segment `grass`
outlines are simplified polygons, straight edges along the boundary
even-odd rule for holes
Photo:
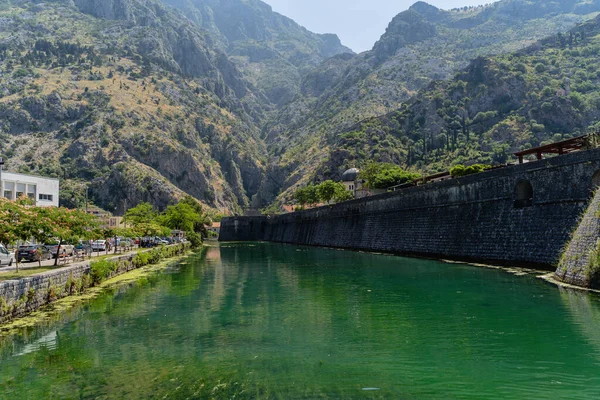
[[[19,272],[13,271],[6,273],[2,273],[0,276],[0,281],[13,280],[21,279],[27,277],[37,274],[49,271],[55,269],[64,268],[64,264],[56,267],[48,267],[20,269]]]

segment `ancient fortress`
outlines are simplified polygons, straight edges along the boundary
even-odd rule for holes
[[[598,216],[600,193],[594,198],[595,189],[600,183],[600,149],[593,149],[494,170],[461,178],[423,185],[336,205],[272,217],[236,217],[225,219],[221,224],[220,241],[268,241],[304,245],[334,247],[348,249],[387,252],[397,254],[521,266],[530,266],[557,269],[556,277],[566,282],[582,286],[594,286],[598,275],[593,266],[600,235]]]

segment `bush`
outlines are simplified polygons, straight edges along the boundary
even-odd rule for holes
[[[460,177],[474,174],[483,172],[491,168],[491,165],[475,164],[470,166],[465,167],[464,165],[458,165],[454,167],[450,170],[450,174],[454,177]]]
[[[94,285],[98,284],[110,276],[114,272],[116,271],[117,267],[116,262],[108,260],[103,260],[91,263],[90,274],[91,280]]]
[[[203,241],[201,236],[199,233],[195,232],[188,232],[186,235],[193,248],[196,248],[202,245]]]

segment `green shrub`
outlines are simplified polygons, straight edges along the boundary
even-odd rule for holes
[[[187,234],[187,238],[190,242],[192,246],[192,247],[196,248],[202,245],[202,238],[200,234],[196,232],[190,232],[188,233]]]
[[[474,174],[483,172],[491,168],[491,165],[475,164],[467,167],[463,165],[457,165],[450,170],[450,174],[454,177],[460,177]]]
[[[55,286],[50,286],[48,290],[47,297],[48,301],[53,301],[57,300],[58,296]]]
[[[95,262],[91,263],[90,267],[90,277],[94,285],[98,284],[108,277],[117,270],[117,266],[116,262],[109,260],[102,260]]]
[[[35,289],[31,288],[30,288],[27,293],[26,298],[26,303],[29,303],[33,301],[35,297],[36,293]]]
[[[90,286],[90,278],[87,274],[83,274],[80,279],[79,284],[79,291],[81,292]]]

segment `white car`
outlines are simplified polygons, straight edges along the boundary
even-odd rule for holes
[[[97,240],[92,243],[92,250],[93,252],[106,251],[106,240]]]
[[[10,252],[2,245],[0,245],[0,266],[2,265],[6,265],[11,266],[14,261],[14,255]]]

